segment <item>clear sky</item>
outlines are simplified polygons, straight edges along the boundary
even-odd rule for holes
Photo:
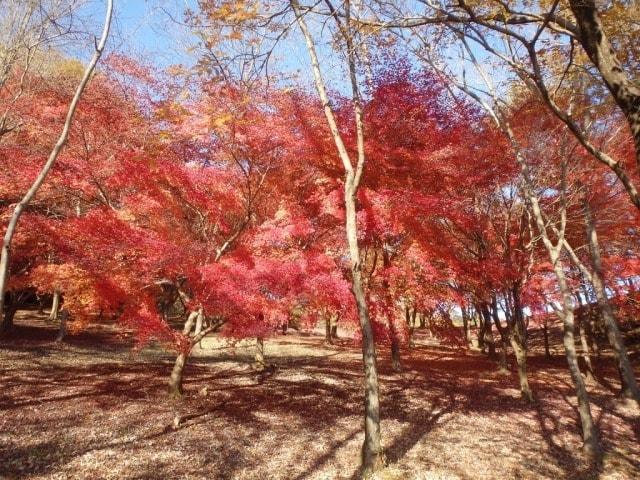
[[[175,64],[192,65],[196,60],[196,55],[189,53],[189,48],[195,46],[196,38],[189,29],[181,25],[186,8],[197,9],[197,0],[115,0],[115,6],[113,30],[108,45],[109,51],[116,51],[161,67]],[[298,31],[294,30],[275,52],[271,64],[271,70],[294,75],[299,86],[312,88],[308,54],[301,36]],[[317,48],[325,78],[330,89],[345,93],[349,90],[345,75],[343,58],[335,53],[327,41],[327,37],[319,34],[322,27],[311,22],[310,26],[316,33]],[[104,17],[106,0],[89,0],[84,15],[88,30],[99,33]],[[85,47],[74,52],[75,55],[85,58],[92,53],[92,49]],[[477,54],[479,60],[491,69],[487,55],[478,49]],[[461,68],[458,62],[449,61],[449,65],[456,74],[461,75]],[[467,79],[473,83],[476,74],[471,67],[467,72]],[[493,77],[499,81],[507,79],[504,75],[497,75],[493,70]]]

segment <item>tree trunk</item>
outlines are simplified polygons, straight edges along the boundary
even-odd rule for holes
[[[625,343],[619,329],[606,293],[603,278],[599,244],[595,227],[588,201],[585,200],[584,205],[586,226],[593,272],[591,280],[600,312],[606,327],[607,337],[612,348],[620,376],[622,385],[621,394],[634,399],[640,406],[640,391],[626,349]]]
[[[563,265],[557,257],[551,257],[554,268],[554,272],[557,278],[562,299],[562,310],[558,313],[563,323],[563,343],[571,377],[575,387],[578,404],[578,410],[582,427],[583,449],[590,460],[594,460],[598,458],[601,452],[600,447],[599,435],[590,410],[590,401],[582,375],[579,368],[578,359],[575,346],[575,329],[573,309],[571,295],[564,276]]]
[[[462,311],[463,328],[464,332],[465,343],[467,346],[470,344],[469,325],[469,318],[467,310],[466,310],[463,306]]]
[[[184,368],[187,362],[192,347],[189,346],[188,350],[179,353],[176,358],[168,384],[168,391],[171,398],[180,398],[183,394],[182,384]],[[182,333],[186,336],[189,336],[198,315],[198,311],[193,311],[188,314]]]
[[[521,288],[520,284],[514,284],[512,290],[512,317],[511,315],[512,326],[510,330],[510,341],[515,355],[522,398],[529,402],[534,402],[534,397],[528,381],[527,368],[528,332],[522,307],[520,294]]]
[[[264,370],[266,366],[264,355],[264,341],[263,337],[257,337],[256,340],[256,352],[255,352],[253,368],[258,371]]]
[[[66,336],[67,328],[66,329],[67,320],[69,316],[69,312],[65,309],[63,309],[58,316],[60,320],[59,329],[58,334],[55,341],[58,342],[62,342]]]
[[[519,341],[514,333],[510,339],[516,360],[521,394],[522,398],[529,402],[533,402],[534,400],[533,394],[528,381],[527,370],[527,351],[526,346]]]
[[[86,68],[69,106],[61,134],[49,155],[43,167],[29,189],[15,207],[8,224],[2,242],[0,253],[0,318],[4,315],[4,298],[9,276],[10,248],[20,217],[44,182],[62,150],[66,144],[74,115],[78,104],[86,86],[92,77],[95,67],[103,52],[110,28],[113,8],[113,0],[108,0],[105,21],[101,37],[95,45],[95,52]]]
[[[188,354],[184,352],[178,353],[174,366],[169,379],[168,390],[170,397],[177,399],[182,397],[183,393],[183,388],[182,384],[184,368],[186,364]]]
[[[483,341],[484,345],[488,346],[488,354],[489,358],[494,359],[496,358],[496,351],[495,342],[493,334],[491,314],[487,305],[482,305],[482,314],[484,318]]]
[[[332,330],[331,327],[331,319],[329,315],[328,314],[325,318],[325,342],[328,344],[333,344]]]
[[[578,39],[589,57],[599,72],[611,94],[625,116],[630,127],[635,143],[637,165],[640,169],[640,84],[637,78],[629,78],[617,56],[603,29],[594,0],[570,0],[570,6],[579,27]]]
[[[397,331],[393,319],[389,319],[389,324],[391,340],[391,351],[392,367],[393,371],[398,372],[402,371],[401,358],[401,351],[400,340],[398,337]]]
[[[48,317],[48,321],[51,322],[55,321],[58,317],[59,308],[60,304],[60,299],[61,295],[59,290],[56,289],[54,292],[52,301],[52,305],[50,313]]]
[[[593,381],[594,377],[594,371],[591,356],[591,352],[585,331],[584,324],[584,317],[578,321],[577,327],[579,334],[583,360],[585,364],[586,371],[585,376],[588,381]]]
[[[415,307],[412,312],[407,308],[406,312],[409,331],[408,346],[410,349],[415,347],[414,336],[417,311]]]
[[[543,322],[542,328],[543,332],[543,336],[545,355],[545,359],[549,360],[550,358],[551,360],[551,355],[549,342],[548,329],[547,319],[545,318]]]
[[[194,336],[198,336],[201,332],[203,327],[204,319],[203,309],[204,308],[200,307],[197,312],[196,317],[196,321],[194,333]],[[201,341],[198,344],[199,348],[202,348]]]
[[[486,324],[482,310],[480,306],[476,306],[477,319],[479,324],[477,330],[477,337],[478,347],[483,354],[486,353],[487,346],[485,342],[485,334]]]
[[[509,324],[509,320],[507,318],[507,327],[503,327],[500,322],[497,300],[496,296],[494,294],[492,301],[491,308],[491,315],[493,322],[496,326],[500,339],[499,368],[499,372],[505,374],[509,372],[508,361],[507,363],[508,349],[508,342],[511,335]]]
[[[509,373],[509,368],[507,358],[508,353],[507,352],[508,339],[500,333],[501,345],[499,356],[499,372],[505,374]]]
[[[354,166],[343,140],[327,93],[314,43],[297,0],[290,0],[297,22],[304,37],[311,62],[312,71],[316,87],[330,131],[345,171],[344,190],[345,220],[346,237],[351,264],[352,293],[356,302],[362,337],[362,348],[364,375],[365,436],[362,449],[362,474],[365,478],[385,465],[381,439],[380,422],[379,391],[375,342],[362,280],[362,267],[358,242],[356,197],[365,163],[365,147],[363,113],[357,78],[356,63],[356,53],[354,49],[350,21],[348,17],[344,20],[345,30],[344,40],[347,44],[347,53],[356,131],[357,159]]]
[[[6,307],[4,311],[4,314],[2,318],[2,322],[0,325],[0,336],[4,335],[11,331],[14,325],[14,318],[16,313],[18,309],[16,305],[11,304]]]

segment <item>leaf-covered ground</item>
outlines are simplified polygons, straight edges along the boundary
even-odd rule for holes
[[[229,347],[215,339],[206,341],[186,370],[186,399],[172,402],[166,396],[166,380],[172,365],[171,356],[156,348],[132,353],[128,339],[110,334],[109,328],[95,329],[69,337],[65,344],[54,344],[55,328],[29,312],[18,312],[16,334],[0,343],[0,478],[59,479],[355,479],[362,436],[362,378],[358,347],[345,339],[337,346],[325,346],[322,337],[294,332],[265,341],[265,352],[273,367],[260,374],[251,369],[252,345]],[[615,397],[616,379],[608,360],[597,365],[605,375],[589,385],[596,420],[602,432],[606,451],[600,471],[585,469],[578,452],[580,444],[576,407],[564,358],[559,355],[547,362],[535,348],[531,359],[531,380],[538,402],[529,406],[519,399],[516,374],[500,375],[494,363],[473,352],[465,354],[430,344],[421,332],[415,349],[403,352],[404,372],[391,372],[387,350],[380,353],[384,445],[389,466],[378,478],[389,479],[549,479],[575,478],[640,479],[640,411]]]

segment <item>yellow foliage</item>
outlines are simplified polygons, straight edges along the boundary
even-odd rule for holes
[[[211,119],[211,126],[215,128],[220,128],[224,126],[230,121],[233,119],[233,115],[229,113],[227,113]]]

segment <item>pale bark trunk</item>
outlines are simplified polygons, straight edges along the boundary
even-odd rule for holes
[[[100,40],[96,45],[94,54],[86,68],[70,104],[62,131],[45,164],[31,186],[14,209],[3,237],[0,255],[0,317],[2,317],[4,309],[4,296],[8,282],[9,272],[10,248],[20,217],[46,179],[58,156],[66,144],[75,111],[86,86],[90,79],[97,63],[101,56],[105,46],[111,23],[113,4],[113,0],[108,0],[104,26]]]
[[[356,126],[358,156],[355,168],[341,136],[325,86],[312,37],[308,29],[297,0],[291,0],[298,24],[304,37],[310,58],[316,88],[322,104],[326,119],[345,171],[344,199],[345,207],[345,222],[347,242],[351,262],[352,292],[356,302],[362,338],[362,350],[364,371],[365,437],[362,449],[362,475],[367,476],[383,467],[384,461],[380,430],[380,422],[379,391],[375,342],[362,280],[360,253],[357,236],[357,219],[356,196],[365,162],[363,115],[356,75],[355,54],[352,43],[349,16],[345,19],[346,27],[345,40],[348,46],[347,52]]]
[[[578,403],[578,410],[581,422],[583,441],[583,448],[585,452],[590,459],[596,459],[600,454],[600,448],[599,435],[591,413],[589,398],[584,381],[579,368],[577,355],[575,347],[575,330],[573,308],[571,304],[571,295],[564,276],[564,272],[561,264],[558,259],[553,259],[555,264],[554,271],[558,280],[560,290],[563,301],[561,316],[564,328],[563,342],[569,369],[576,391]]]
[[[528,382],[527,367],[527,351],[525,346],[520,343],[513,335],[511,338],[511,343],[516,359],[521,394],[522,398],[529,402],[533,402],[534,400],[533,393]]]
[[[184,368],[186,364],[187,357],[187,353],[181,351],[178,355],[174,364],[170,377],[168,386],[169,394],[172,398],[178,398],[182,397],[183,393],[182,381],[183,377]]]
[[[585,375],[587,380],[592,381],[594,378],[594,371],[591,356],[591,350],[587,338],[584,326],[584,321],[579,321],[577,328],[578,328],[583,360],[585,364],[586,371]]]
[[[597,234],[588,202],[584,201],[585,219],[593,272],[591,280],[598,304],[606,329],[608,339],[613,351],[622,385],[622,395],[632,398],[640,405],[640,391],[627,352],[624,340],[619,329],[607,296],[603,279],[599,244]]]
[[[508,121],[501,111],[493,107],[475,92],[471,90],[465,85],[459,87],[481,104],[490,115],[508,139],[512,147],[523,178],[523,191],[537,228],[552,265],[558,284],[562,300],[562,309],[558,309],[558,315],[563,322],[564,330],[563,341],[571,377],[574,384],[578,401],[578,409],[582,427],[583,447],[586,454],[593,460],[599,459],[601,453],[598,432],[591,413],[589,399],[582,376],[579,370],[575,348],[573,307],[570,292],[564,275],[563,264],[560,257],[563,246],[566,221],[566,163],[563,163],[563,169],[561,186],[560,221],[560,227],[557,231],[558,237],[558,243],[554,246],[549,237],[546,222],[537,197],[533,187],[533,183],[527,162]],[[476,60],[472,51],[465,42],[466,50],[483,80],[486,84],[493,99],[495,105],[500,105],[497,96],[496,91],[481,65]]]
[[[200,307],[197,312],[196,317],[196,323],[194,332],[194,336],[198,336],[201,332],[203,327],[204,317],[203,311],[202,307]],[[202,348],[201,341],[197,343],[199,347]]]
[[[59,290],[56,289],[54,292],[52,301],[52,305],[50,313],[48,319],[49,323],[55,321],[58,317],[59,310],[60,300],[61,295]]]
[[[254,364],[253,366],[255,370],[260,371],[264,370],[266,366],[264,355],[264,341],[263,337],[256,337],[256,348],[254,358]]]
[[[181,352],[177,355],[170,377],[168,387],[169,395],[173,398],[177,398],[182,397],[183,393],[182,383],[183,379],[183,372],[187,361],[191,351],[192,346],[190,346],[187,351]],[[183,330],[182,335],[189,336],[198,315],[198,311],[193,311],[188,314]]]
[[[522,398],[529,402],[534,402],[534,397],[528,381],[527,366],[528,334],[520,297],[520,285],[514,285],[512,291],[513,303],[512,326],[510,334],[510,339],[516,360],[521,394]]]
[[[499,357],[499,372],[500,372],[505,374],[509,372],[509,368],[507,358],[507,346],[508,342],[506,337],[501,334],[500,333],[500,337],[501,343]]]

